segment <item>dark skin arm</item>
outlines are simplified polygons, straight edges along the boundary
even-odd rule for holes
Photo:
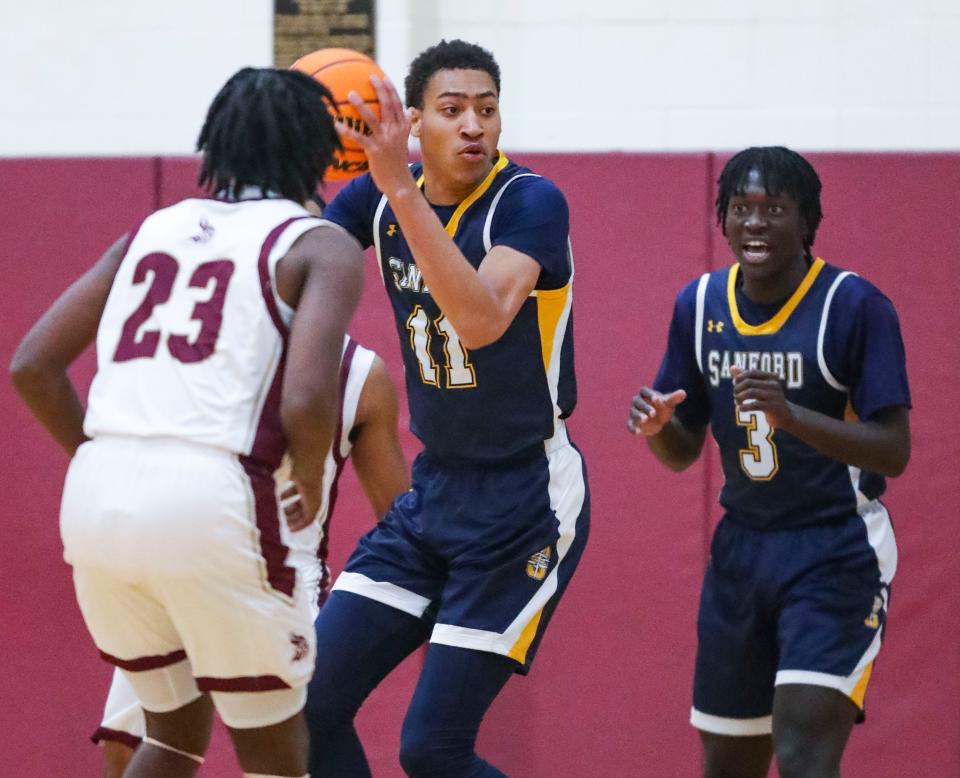
[[[354,426],[351,431],[352,445],[351,458],[360,483],[377,519],[384,516],[396,497],[410,488],[410,478],[398,435],[398,403],[396,390],[382,360],[377,356],[373,362],[360,394]],[[289,483],[281,492],[286,518],[298,515],[299,507],[298,493],[295,485]]]
[[[883,409],[867,420],[851,422],[836,419],[790,402],[785,397],[782,385],[776,375],[757,370],[743,370],[732,367],[734,400],[739,406],[763,412],[771,426],[789,433],[826,456],[843,463],[891,477],[899,476],[906,468],[910,455],[910,435],[908,410],[902,406]]]
[[[684,470],[697,460],[702,450],[706,433],[706,427],[690,428],[681,423],[674,415],[674,410],[686,397],[685,390],[675,390],[667,395],[644,385],[633,399],[627,425],[629,430],[636,435],[644,435],[651,451],[661,462],[676,472]]]
[[[361,485],[378,519],[384,516],[396,497],[410,488],[410,478],[398,436],[398,407],[397,392],[382,360],[376,356],[360,395],[355,427],[352,431],[353,441],[351,459]]]
[[[289,337],[281,400],[281,418],[292,462],[292,478],[302,497],[295,510],[287,513],[288,524],[292,530],[301,529],[313,521],[320,506],[323,460],[330,446],[336,426],[339,366],[344,334],[358,302],[363,280],[362,255],[358,242],[333,225],[324,225],[303,234],[276,266],[277,288],[282,299],[296,309]]]
[[[116,273],[124,256],[127,239],[124,235],[111,246],[94,266],[70,286],[41,317],[20,343],[11,362],[10,371],[15,387],[34,415],[70,457],[87,438],[83,433],[84,407],[68,375],[67,368],[95,339],[99,322]]]

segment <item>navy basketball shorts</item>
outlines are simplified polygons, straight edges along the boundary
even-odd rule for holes
[[[897,548],[888,513],[880,501],[871,501],[845,520],[781,530],[752,529],[725,517],[716,528],[703,586],[698,619],[698,643],[691,722],[697,729],[721,735],[744,736],[771,734],[774,686],[801,683],[835,689],[850,698],[862,712],[865,691],[884,633],[891,581],[897,565]]]
[[[362,595],[421,618],[433,618],[432,643],[502,654],[518,662],[517,671],[525,674],[549,620],[581,557],[589,530],[589,494],[583,460],[575,446],[568,443],[531,460],[501,465],[449,465],[422,452],[413,463],[412,489],[398,497],[384,519],[360,541],[333,588]]]

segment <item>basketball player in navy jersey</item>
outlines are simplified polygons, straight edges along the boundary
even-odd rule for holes
[[[814,257],[810,252],[821,217],[819,177],[805,158],[783,147],[746,148],[727,163],[718,181],[717,216],[737,263],[687,284],[677,296],[666,352],[653,387],[642,387],[633,401],[627,426],[645,437],[653,454],[674,471],[685,469],[700,456],[708,424],[719,446],[725,479],[720,499],[725,512],[715,532],[700,602],[692,723],[701,732],[706,778],[766,776],[774,753],[782,778],[839,776],[840,759],[854,723],[862,719],[865,690],[882,640],[897,552],[889,515],[880,500],[886,477],[902,474],[910,456],[909,393],[899,322],[891,302],[868,281]]]
[[[71,457],[61,508],[61,533],[84,619],[103,659],[122,669],[146,714],[146,734],[125,775],[193,776],[209,741],[214,705],[227,725],[244,775],[303,776],[306,772],[307,734],[302,712],[313,661],[313,606],[305,580],[288,562],[272,476],[286,450],[299,497],[286,511],[290,530],[304,529],[316,516],[323,500],[324,463],[335,433],[339,400],[338,376],[346,329],[362,288],[361,255],[350,236],[310,215],[300,204],[315,190],[339,143],[329,109],[333,97],[318,82],[294,71],[244,68],[227,81],[211,104],[197,144],[203,156],[199,183],[212,197],[191,198],[156,212],[116,243],[53,304],[22,341],[10,367],[17,388],[32,412]],[[69,377],[67,367],[96,338],[98,367],[85,410]]]
[[[318,661],[308,697],[312,776],[353,776],[370,774],[352,719],[368,693],[405,657],[429,638],[422,672],[402,729],[400,762],[412,776],[497,776],[503,774],[474,753],[475,738],[484,713],[512,674],[526,672],[550,617],[579,560],[587,537],[589,498],[582,458],[567,436],[564,420],[575,407],[571,307],[573,269],[566,200],[553,183],[510,161],[496,148],[500,133],[499,68],[487,50],[461,41],[443,41],[414,59],[405,83],[408,113],[391,83],[374,80],[382,112],[379,120],[353,95],[370,134],[342,130],[345,141],[365,147],[371,170],[340,191],[323,216],[349,230],[364,247],[373,245],[394,314],[404,363],[412,429],[425,446],[413,465],[412,490],[398,499],[379,526],[362,538],[317,619]],[[423,164],[408,165],[408,135],[419,138]]]

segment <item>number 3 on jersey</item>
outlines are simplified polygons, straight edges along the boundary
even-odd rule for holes
[[[445,382],[447,388],[470,388],[476,386],[475,371],[469,361],[467,349],[461,344],[452,324],[442,315],[431,323],[424,309],[420,305],[416,305],[407,320],[406,326],[410,334],[410,343],[418,362],[422,381],[426,384],[440,387],[439,370],[430,353],[431,336],[431,325],[444,338],[445,368]]]
[[[753,480],[770,481],[778,471],[779,467],[777,449],[773,442],[774,430],[770,426],[763,412],[736,408],[737,424],[746,428],[747,438],[747,448],[740,450],[740,464],[745,473]]]

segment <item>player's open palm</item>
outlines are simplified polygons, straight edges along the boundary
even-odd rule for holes
[[[673,417],[675,408],[686,398],[686,392],[681,389],[665,394],[648,387],[641,387],[637,395],[633,398],[627,425],[629,430],[635,434],[642,434],[648,437],[658,434]]]
[[[400,187],[412,185],[412,181],[408,166],[408,141],[412,122],[392,82],[388,79],[381,80],[375,76],[371,76],[371,81],[377,94],[380,107],[379,119],[356,91],[349,92],[348,98],[362,118],[368,129],[366,134],[339,122],[335,125],[345,143],[361,146],[365,151],[369,165],[369,171],[379,189],[389,197]]]
[[[782,383],[776,374],[759,370],[745,370],[733,366],[730,371],[733,378],[733,395],[735,403],[744,410],[759,411],[764,413],[771,427],[786,427],[793,418],[793,407],[785,396]]]

